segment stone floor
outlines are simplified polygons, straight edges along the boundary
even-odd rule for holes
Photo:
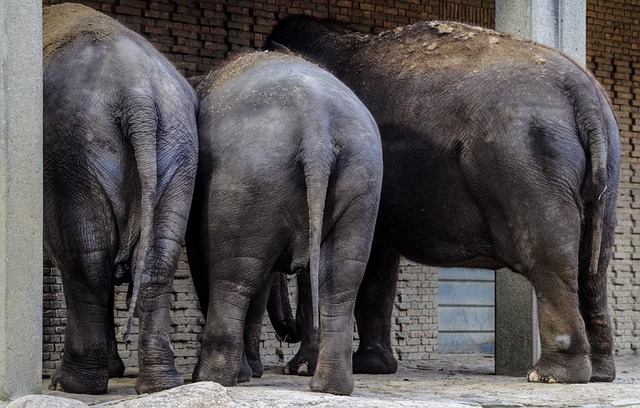
[[[309,392],[309,377],[282,376],[278,367],[269,368],[263,377],[245,384],[225,389],[231,402],[228,406],[257,407],[319,406],[324,407],[479,407],[640,407],[640,356],[616,357],[617,377],[613,383],[595,383],[574,385],[528,383],[524,377],[514,377],[498,376],[494,374],[494,360],[492,355],[441,355],[438,359],[425,361],[421,364],[401,365],[397,373],[390,375],[355,375],[355,390],[351,397],[339,397]],[[43,394],[76,399],[89,405],[130,406],[120,404],[135,397],[134,385],[135,377],[131,376],[110,381],[108,394],[100,396],[77,395],[47,390],[44,383]]]

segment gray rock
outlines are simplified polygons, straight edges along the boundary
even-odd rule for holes
[[[308,406],[316,408],[437,408],[460,408],[481,407],[476,403],[454,401],[446,399],[435,398],[431,401],[415,400],[408,398],[389,396],[385,399],[379,396],[366,393],[355,393],[351,396],[339,396],[308,391],[302,391],[275,389],[271,389],[267,387],[238,387],[229,390],[229,394],[234,398],[238,408],[298,408]]]
[[[7,408],[40,408],[44,407],[49,408],[83,408],[88,407],[88,405],[80,401],[74,399],[59,397],[44,395],[26,395],[13,401],[8,404]]]
[[[108,402],[96,406],[100,407],[119,408],[198,408],[225,407],[234,408],[238,406],[227,393],[227,389],[219,384],[212,382],[200,382],[189,384],[156,393],[143,395],[130,399],[125,400]]]

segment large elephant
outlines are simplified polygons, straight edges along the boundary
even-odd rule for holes
[[[286,47],[324,66],[354,91],[374,115],[381,131],[385,167],[380,207],[371,255],[354,310],[361,342],[352,362],[356,373],[390,373],[398,368],[390,344],[390,328],[400,254],[425,265],[492,268],[507,267],[531,280],[538,300],[542,355],[528,374],[529,381],[581,383],[589,381],[612,381],[615,375],[612,353],[612,333],[607,308],[607,268],[612,252],[619,167],[619,132],[607,95],[591,75],[555,49],[489,30],[452,22],[422,22],[376,35],[358,33],[338,24],[302,17],[289,17],[276,25],[267,39],[266,47]],[[303,334],[303,345],[288,367],[293,372],[303,361],[314,362],[313,336]]]
[[[245,54],[211,73],[197,85],[199,100],[198,126],[200,153],[193,203],[187,231],[187,253],[194,282],[205,318],[201,353],[193,374],[193,381],[212,380],[228,386],[251,377],[243,351],[245,337],[258,336],[272,277],[277,270],[308,276],[314,305],[310,317],[320,332],[320,349],[311,390],[348,395],[353,391],[352,367],[353,309],[359,284],[364,274],[373,236],[382,179],[382,154],[377,126],[367,109],[347,87],[326,71],[298,57],[273,52]]]
[[[107,392],[108,377],[122,375],[124,367],[117,353],[113,316],[114,284],[132,280],[129,324],[133,315],[139,318],[140,327],[138,353],[139,370],[136,386],[137,393],[155,392],[182,384],[183,380],[174,365],[171,345],[169,312],[174,271],[184,238],[195,178],[198,152],[196,119],[197,97],[193,89],[173,66],[143,38],[107,16],[81,5],[68,3],[43,8],[44,100],[44,252],[61,270],[68,314],[62,363],[51,379],[52,386],[68,392],[97,394]]]

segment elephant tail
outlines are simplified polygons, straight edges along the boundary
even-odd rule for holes
[[[317,332],[319,328],[319,285],[320,259],[325,205],[329,183],[329,178],[333,170],[336,161],[335,144],[328,131],[323,129],[315,132],[307,132],[301,143],[300,159],[302,164],[305,178],[309,216],[309,268],[311,288],[313,330]]]
[[[136,248],[133,255],[133,264],[131,270],[132,287],[127,320],[123,332],[123,340],[127,341],[136,311],[138,298],[143,280],[149,281],[149,278],[143,275],[148,272],[149,267],[148,263],[153,233],[154,211],[157,193],[157,182],[158,176],[156,150],[156,131],[158,127],[157,109],[152,98],[140,96],[130,96],[136,99],[136,109],[125,109],[121,124],[122,132],[131,144],[134,152],[140,185],[140,199],[138,203],[139,224],[140,232]]]
[[[589,174],[585,184],[588,188],[583,189],[583,200],[587,203],[585,217],[589,218],[591,227],[583,237],[584,249],[590,253],[588,270],[590,274],[595,274],[599,271],[600,256],[604,235],[609,232],[604,230],[610,227],[605,225],[606,198],[610,194],[615,194],[616,186],[609,186],[612,178],[609,167],[612,166],[611,171],[616,171],[612,165],[617,162],[617,153],[611,151],[612,142],[618,139],[618,129],[609,100],[604,90],[590,74],[585,72],[588,77],[588,83],[583,80],[581,84],[568,84],[574,95],[574,109],[576,120],[582,143],[586,148]]]

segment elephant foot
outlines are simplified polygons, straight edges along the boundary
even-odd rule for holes
[[[59,369],[55,371],[51,377],[51,381],[48,387],[50,389],[70,393],[99,395],[100,394],[106,394],[108,389],[108,373],[107,369],[98,369],[94,368],[89,370],[73,370],[68,368],[63,361],[63,366]]]
[[[154,393],[183,385],[184,381],[182,377],[172,364],[170,367],[159,367],[140,369],[138,375],[135,386],[135,389],[138,394]]]
[[[261,378],[264,372],[264,367],[260,359],[255,360],[249,359],[248,360],[248,364],[251,370],[251,377],[254,378]]]
[[[310,387],[311,391],[318,392],[349,396],[353,392],[354,386],[354,382],[352,374],[345,371],[345,375],[343,376],[338,374],[339,369],[333,368],[330,370],[317,370],[310,382]]]
[[[357,351],[353,355],[353,373],[360,374],[389,374],[397,372],[398,365],[397,361],[390,350],[380,347],[375,348],[367,347],[368,348],[359,347]]]
[[[120,378],[124,376],[125,367],[123,361],[118,357],[114,358],[110,358],[108,362],[108,370],[109,378]]]
[[[599,354],[591,354],[591,364],[592,370],[591,375],[590,382],[612,382],[615,378],[616,373],[614,360],[613,356],[609,355]]]
[[[243,358],[243,359],[238,377],[238,383],[249,382],[254,375],[254,371],[249,363],[247,359]]]
[[[588,383],[591,377],[591,364],[588,355],[568,355],[564,353],[548,353],[548,355],[543,355],[535,365],[528,373],[527,377],[529,382],[556,383]]]
[[[310,376],[314,375],[317,363],[318,350],[316,349],[301,346],[298,352],[284,367],[283,372],[286,375]]]
[[[223,369],[218,368],[214,368],[210,365],[203,362],[202,355],[196,364],[192,376],[192,382],[210,381],[218,383],[226,387],[231,387],[243,382],[249,382],[251,378],[251,372],[249,366],[244,367],[244,364],[241,365],[239,370],[235,370],[230,364],[226,364]]]

